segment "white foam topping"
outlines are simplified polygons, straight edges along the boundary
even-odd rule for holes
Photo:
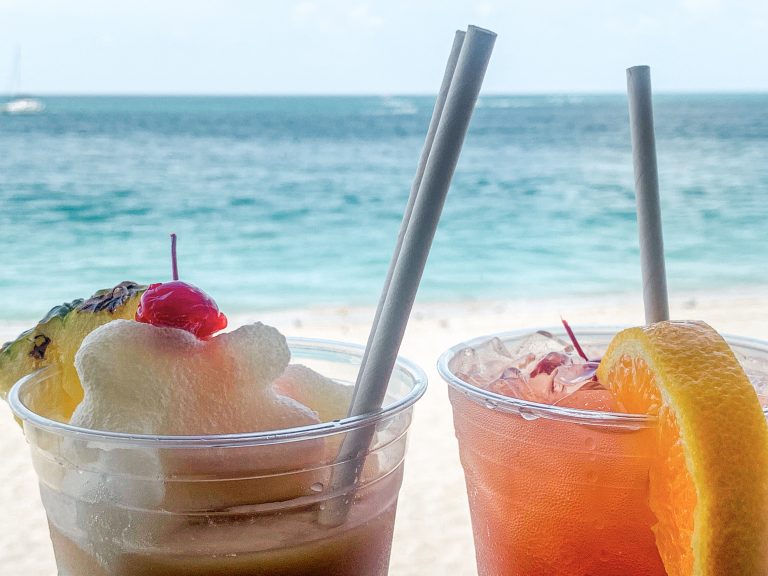
[[[258,323],[247,325],[204,341],[185,331],[126,320],[117,320],[97,328],[85,338],[75,358],[75,365],[85,392],[84,399],[71,417],[72,424],[93,429],[145,434],[213,434],[272,430],[317,423],[318,419],[314,411],[288,397],[277,394],[270,384],[284,372],[291,356],[284,337],[274,328]]]

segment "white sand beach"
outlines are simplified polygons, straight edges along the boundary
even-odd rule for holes
[[[621,325],[643,323],[642,304],[639,297],[616,296],[570,301],[484,301],[442,304],[416,304],[400,353],[424,367],[431,384],[424,398],[417,404],[415,421],[410,436],[405,478],[401,493],[390,570],[391,576],[411,576],[427,574],[475,575],[474,554],[462,473],[458,458],[446,388],[434,369],[437,357],[446,348],[469,337],[520,328],[557,325],[561,314],[573,325]],[[4,440],[3,456],[0,460],[0,570],[3,574],[30,576],[53,576],[56,572],[44,513],[39,500],[36,481],[22,433],[5,407],[0,415],[0,432]],[[673,318],[705,320],[721,332],[763,338],[768,334],[768,293],[692,294],[672,300],[670,306]],[[286,335],[320,337],[364,343],[373,313],[372,309],[335,308],[285,311],[230,318],[233,326],[257,320],[276,326]],[[0,342],[14,338],[28,324],[0,323]]]

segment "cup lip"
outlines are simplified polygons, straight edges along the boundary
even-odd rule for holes
[[[257,432],[205,435],[160,435],[140,434],[95,430],[76,426],[47,418],[32,411],[21,401],[20,392],[25,386],[54,374],[56,367],[45,367],[29,374],[17,381],[9,391],[8,402],[14,414],[26,423],[42,430],[82,441],[93,441],[159,448],[202,448],[263,445],[275,444],[315,438],[362,428],[395,415],[409,408],[425,393],[427,385],[427,374],[415,363],[398,354],[394,369],[404,370],[415,383],[408,394],[372,413],[312,425]],[[303,349],[319,350],[341,354],[351,358],[362,358],[365,349],[362,345],[335,340],[297,337],[286,337],[291,352]]]
[[[474,401],[484,404],[492,409],[515,413],[532,419],[543,418],[586,424],[632,428],[648,428],[656,426],[657,418],[649,415],[599,411],[564,407],[519,399],[499,394],[486,390],[462,380],[452,373],[448,365],[457,352],[467,347],[476,346],[497,336],[501,341],[523,337],[538,331],[544,330],[559,335],[565,335],[564,327],[560,326],[521,329],[483,335],[455,344],[440,355],[437,362],[437,371],[450,387],[464,394]],[[612,336],[630,326],[620,325],[577,325],[572,327],[578,336]],[[744,348],[750,348],[768,352],[768,342],[754,338],[721,334],[728,343]],[[768,407],[762,410],[768,418]]]

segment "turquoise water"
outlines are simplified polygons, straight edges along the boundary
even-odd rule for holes
[[[433,97],[131,98],[113,97],[45,98],[46,112],[32,116],[0,116],[0,319],[34,319],[55,304],[128,279],[144,282],[162,281],[170,275],[168,232],[178,232],[181,277],[205,288],[229,312],[316,305],[376,304],[433,105]],[[626,97],[616,96],[493,96],[480,99],[418,295],[422,301],[639,292],[639,263]],[[654,104],[670,290],[678,292],[736,286],[768,287],[768,95],[659,95]]]

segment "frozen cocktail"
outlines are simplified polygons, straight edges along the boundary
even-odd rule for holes
[[[480,338],[454,346],[439,359],[439,371],[447,381],[468,494],[480,576],[583,576],[633,576],[750,575],[765,574],[768,514],[768,432],[760,402],[739,363],[758,388],[768,383],[768,343],[729,337],[730,349],[709,326],[695,323],[666,323],[629,330],[614,339],[616,331],[576,330],[578,339],[572,342],[565,330],[516,333]]]
[[[49,523],[59,573],[63,576],[204,575],[386,575],[398,493],[402,478],[405,441],[414,403],[426,388],[424,373],[403,359],[397,362],[381,413],[349,419],[346,415],[363,349],[357,346],[320,340],[286,339],[273,328],[257,323],[214,335],[222,321],[202,322],[187,314],[181,328],[157,321],[163,316],[146,294],[166,298],[161,289],[123,285],[116,292],[97,295],[101,303],[77,302],[49,317],[19,340],[3,347],[0,367],[7,372],[45,366],[18,381],[7,397],[15,413],[23,422]],[[362,428],[373,429],[373,442],[358,458],[358,483],[331,491],[330,481],[344,436]],[[348,511],[339,522],[323,523],[320,512],[340,499],[349,499]],[[74,347],[65,340],[77,329],[83,344]],[[47,340],[42,356],[36,360],[28,354]],[[74,364],[66,365],[66,351],[75,349]]]

